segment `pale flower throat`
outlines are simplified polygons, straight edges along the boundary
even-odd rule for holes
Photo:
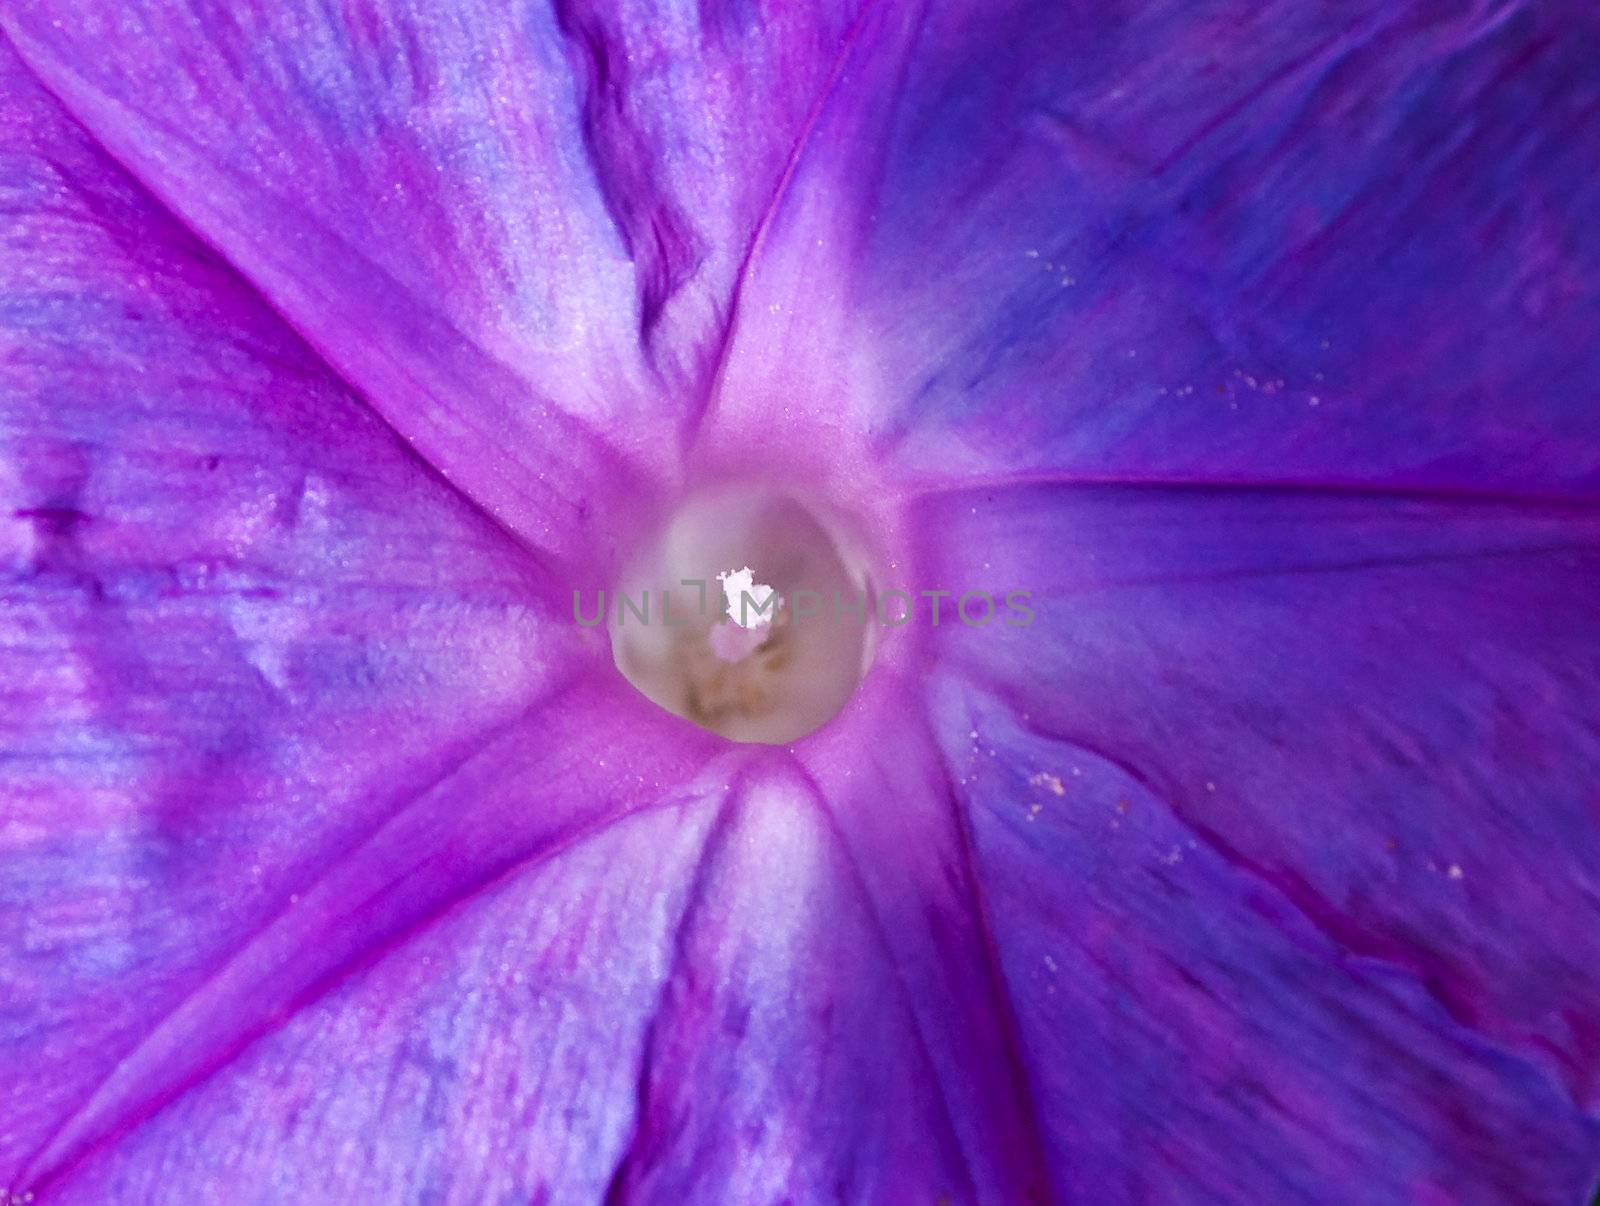
[[[781,744],[796,740],[830,720],[852,695],[871,656],[871,626],[854,604],[873,589],[865,557],[837,516],[824,518],[789,495],[748,486],[703,493],[686,502],[630,565],[605,612],[617,667],[643,694],[662,707],[736,741]]]

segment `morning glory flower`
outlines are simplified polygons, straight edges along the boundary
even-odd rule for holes
[[[1584,1203],[1600,1175],[1600,425],[1599,27],[1586,7],[1559,3],[1015,2],[300,0],[6,0],[0,22],[0,1200],[79,1202]],[[805,600],[869,592],[901,605],[807,622]],[[773,613],[729,625],[721,585],[736,575]],[[645,594],[657,624],[613,613]]]

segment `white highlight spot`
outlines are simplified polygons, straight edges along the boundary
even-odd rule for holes
[[[755,583],[752,569],[745,567],[720,573],[716,576],[722,585],[730,618],[741,627],[748,629],[760,628],[770,623],[776,610],[768,605],[774,592],[771,586]]]

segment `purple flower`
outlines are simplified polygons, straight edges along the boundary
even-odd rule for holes
[[[0,25],[0,1202],[1142,1202],[1581,1203],[1600,1173],[1600,190],[1600,24],[1587,6],[1456,0],[847,3],[419,0],[9,0]],[[738,546],[748,515],[712,491],[737,481],[800,501],[757,542],[891,589],[1024,594],[1033,623],[875,625],[835,718],[795,742],[737,744],[653,704],[617,671],[606,630],[574,622],[572,593],[616,588],[693,499],[713,498],[704,540]],[[822,682],[805,647],[772,683]]]

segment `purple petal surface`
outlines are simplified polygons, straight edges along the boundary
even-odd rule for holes
[[[859,891],[856,869],[842,849],[812,785],[780,761],[752,757],[711,837],[695,880],[694,901],[677,935],[671,981],[652,1023],[642,1062],[638,1132],[613,1184],[619,1201],[818,1201],[974,1195],[974,1175],[961,1141],[971,1128],[960,1083],[946,1080],[949,1053],[919,1027],[919,1004],[884,949],[881,920]]]
[[[933,575],[954,591],[1000,582],[1032,591],[1033,625],[942,626],[930,636],[945,664],[1013,709],[1015,729],[972,738],[1034,785],[1008,807],[1069,810],[1075,834],[1087,809],[1103,813],[1114,780],[1124,782],[1128,810],[1158,810],[1177,856],[1194,851],[1314,930],[1343,961],[1375,969],[1427,998],[1452,1029],[1479,1034],[1559,1085],[1570,1114],[1593,1116],[1600,1099],[1600,926],[1600,794],[1583,768],[1599,764],[1600,645],[1595,642],[1593,581],[1600,566],[1600,521],[1591,508],[1304,491],[1137,487],[1042,487],[956,492],[928,504],[921,517]],[[999,726],[995,703],[940,703],[944,734],[970,731],[969,711]],[[1087,798],[1072,781],[1072,766],[1100,783]],[[979,811],[999,808],[993,787],[978,792]]]
[[[1593,11],[1572,5],[1201,3],[954,3],[930,3],[925,18],[880,10],[849,61],[849,85],[832,94],[742,294],[732,375],[722,391],[729,422],[738,432],[803,430],[793,410],[845,418],[895,470],[921,483],[1057,475],[1094,479],[1401,484],[1593,495],[1600,487],[1592,396],[1600,370],[1597,243],[1600,80],[1590,68],[1600,47]]]
[[[227,1050],[160,1025],[218,987],[227,961],[292,915],[302,892],[351,860],[395,812],[451,775],[473,752],[573,675],[582,650],[569,631],[561,642],[525,555],[410,455],[234,277],[90,146],[6,53],[0,57],[0,173],[9,220],[0,286],[5,298],[0,416],[0,643],[5,660],[0,797],[6,804],[0,891],[0,977],[5,999],[0,1183],[8,1184],[66,1133],[116,1123],[116,1068],[131,1074],[156,1035],[202,1062]],[[184,1062],[170,1059],[133,1095],[159,1093]],[[374,925],[346,935],[357,944],[382,936]]]
[[[1137,776],[1101,754],[1018,723],[1008,703],[948,678],[935,687],[949,733],[947,753],[972,812],[977,859],[1050,1159],[1053,1200],[1235,1202],[1352,1200],[1373,1204],[1579,1202],[1596,1177],[1600,1129],[1592,1111],[1577,1107],[1537,1059],[1475,1031],[1430,995],[1427,979],[1348,945],[1278,883],[1241,864]]]
[[[443,473],[525,539],[555,555],[595,559],[611,545],[645,468],[676,475],[674,431],[695,419],[722,343],[733,280],[848,28],[842,6],[759,6],[725,14],[653,11],[648,22],[628,4],[565,3],[531,10],[492,4],[351,4],[60,5],[47,1],[17,5],[1,22],[28,61],[108,149],[256,284],[311,344]]]
[[[133,1133],[79,1165],[58,1187],[66,1200],[232,1199],[243,1184],[279,1200],[540,1200],[577,1203],[599,1201],[630,1139],[642,1036],[656,1005],[713,805],[680,800],[574,845],[550,862],[518,870],[432,921],[293,1013],[283,1024]],[[619,860],[634,868],[628,877],[613,874]]]
[[[728,1200],[1296,1200],[1355,1183],[1371,1201],[1570,1201],[1594,1184],[1600,1103],[1600,797],[1575,769],[1596,766],[1598,520],[1576,502],[1600,483],[1590,397],[1596,368],[1593,23],[1558,6],[1025,5],[833,6],[88,5],[29,0],[1,17],[0,187],[11,224],[0,279],[0,649],[9,657],[0,777],[0,1018],[0,1181],[83,1201],[224,1195],[244,1183],[285,1198]],[[687,475],[779,466],[864,497],[865,527],[899,540],[900,489],[927,489],[908,525],[918,586],[1034,591],[1035,625],[907,634],[836,723],[788,752],[734,752],[632,695],[595,637],[563,622],[560,586],[610,576],[644,513]],[[1297,483],[1298,489],[1173,488],[1175,481]]]

